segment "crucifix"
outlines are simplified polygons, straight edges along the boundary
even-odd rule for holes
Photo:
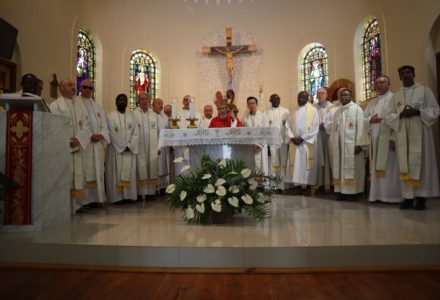
[[[233,56],[243,53],[249,53],[256,52],[256,44],[246,45],[232,45],[232,27],[227,27],[225,31],[226,35],[226,46],[203,47],[202,51],[204,54],[225,55],[226,57],[226,64],[228,75],[229,84],[233,83],[232,82],[233,68]]]

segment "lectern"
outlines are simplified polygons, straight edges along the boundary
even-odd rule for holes
[[[6,111],[0,113],[0,171],[19,184],[19,188],[6,191],[6,200],[0,204],[0,231],[31,231],[38,230],[69,221],[70,213],[69,149],[69,140],[70,120],[66,117],[48,113],[49,109],[41,97],[23,97],[4,95],[0,97],[0,104]]]

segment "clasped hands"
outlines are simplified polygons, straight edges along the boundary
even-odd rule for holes
[[[416,109],[415,109],[409,105],[406,105],[403,110],[400,114],[399,117],[402,118],[409,118],[411,117],[420,115],[420,110]]]
[[[304,141],[304,139],[300,137],[293,137],[292,136],[291,141],[297,146],[301,145]]]
[[[102,140],[103,139],[104,139],[103,135],[99,134],[93,134],[91,137],[91,141],[94,143],[96,143]]]

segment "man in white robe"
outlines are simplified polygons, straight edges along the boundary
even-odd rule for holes
[[[71,122],[70,150],[71,156],[70,164],[71,188],[71,210],[72,214],[86,212],[86,209],[82,206],[88,203],[84,202],[85,191],[86,188],[96,183],[96,178],[93,173],[86,172],[87,166],[93,163],[93,156],[86,153],[92,135],[90,129],[90,121],[88,117],[87,109],[82,100],[75,99],[76,88],[74,83],[69,80],[62,80],[59,84],[59,88],[61,95],[58,99],[50,104],[50,109],[52,113],[64,115],[70,118]]]
[[[104,171],[105,153],[107,145],[110,141],[106,116],[101,106],[92,98],[94,87],[93,81],[89,79],[86,79],[81,82],[81,92],[78,99],[83,101],[86,107],[91,126],[92,135],[90,141],[88,152],[90,151],[93,156],[92,164],[87,166],[87,172],[95,172],[96,184],[90,186],[90,188],[85,191],[84,203],[89,207],[103,207],[103,204],[106,200],[104,178]]]
[[[106,188],[108,201],[120,205],[133,202],[137,200],[136,169],[136,154],[138,153],[139,141],[139,129],[135,121],[132,113],[126,111],[128,100],[126,94],[119,94],[116,98],[116,103],[117,109],[109,114],[107,118],[108,125],[111,142],[108,147],[106,163]]]
[[[363,111],[356,103],[352,102],[352,92],[348,89],[343,89],[341,93],[341,106],[335,113],[333,117],[331,137],[332,143],[332,164],[333,180],[335,192],[340,193],[337,200],[348,201],[353,201],[357,199],[357,194],[362,193],[365,188],[365,159],[364,150],[368,145],[368,138],[365,129]]]
[[[194,122],[198,128],[201,119],[200,114],[196,111],[194,111],[194,116],[189,116],[192,112],[190,109],[190,105],[192,97],[189,95],[185,95],[182,101],[183,109],[177,114],[180,119],[179,126],[182,129],[186,129],[190,124],[189,118],[194,117],[198,120]],[[174,157],[180,161],[174,164],[175,170],[175,174],[180,174],[185,166],[190,165],[189,158],[189,147],[185,146],[174,147]]]
[[[317,179],[317,161],[316,157],[317,149],[317,144],[316,140],[319,129],[319,118],[317,110],[312,104],[308,102],[309,98],[309,94],[305,91],[301,91],[298,95],[297,100],[299,106],[297,111],[292,116],[290,128],[286,132],[286,142],[292,142],[289,146],[289,153],[285,179],[286,183],[292,183],[298,187],[298,192],[307,196],[311,196],[311,186],[316,185]]]
[[[392,99],[393,94],[389,91],[390,83],[389,76],[383,75],[377,78],[375,87],[377,95],[368,105],[364,112],[366,127],[369,135],[370,143],[370,176],[371,180],[370,184],[369,199],[370,202],[379,201],[390,203],[398,203],[402,201],[401,187],[399,177],[399,173],[395,148],[395,142],[391,140],[392,134],[391,128],[387,125],[383,119],[383,113],[384,109]]]
[[[324,191],[330,191],[331,181],[330,165],[329,146],[329,134],[326,132],[324,122],[328,113],[332,109],[333,105],[331,102],[327,101],[327,97],[328,93],[326,88],[319,88],[317,91],[317,101],[318,101],[315,105],[318,111],[319,123],[319,130],[317,138],[317,152],[316,156],[317,164],[317,186],[324,189]]]
[[[209,126],[213,116],[213,106],[209,104],[204,106],[204,115],[201,120],[200,123],[200,128],[209,128]]]
[[[280,96],[276,94],[272,94],[270,97],[271,107],[266,112],[269,122],[269,126],[278,128],[280,131],[282,142],[281,146],[269,145],[270,152],[269,167],[269,171],[273,175],[277,175],[281,178],[281,182],[279,184],[277,188],[279,191],[284,190],[284,174],[286,169],[288,150],[288,143],[284,143],[286,134],[286,129],[290,127],[290,113],[288,109],[284,107],[280,106]]]
[[[136,157],[137,179],[137,186],[138,194],[144,199],[146,195],[149,198],[153,198],[157,190],[159,180],[158,177],[158,115],[153,111],[148,109],[150,103],[148,95],[145,91],[138,94],[138,105],[133,113],[134,118],[139,130],[139,143],[138,152]]]
[[[268,119],[266,114],[258,109],[258,99],[252,96],[247,98],[247,103],[248,111],[245,115],[243,119],[243,123],[244,127],[268,127],[269,125]],[[268,166],[267,145],[258,144],[253,146],[255,165],[256,169],[261,171],[265,174],[268,174]]]
[[[169,168],[168,170],[169,162],[169,147],[164,147],[159,149],[158,156],[158,177],[159,179],[158,188],[161,194],[165,194],[165,189],[168,185],[169,179]],[[157,115],[158,129],[157,133],[159,138],[160,130],[168,128],[168,117],[162,112],[163,108],[163,100],[159,98],[153,99],[153,110]]]
[[[430,89],[419,84],[414,81],[415,75],[415,69],[411,66],[402,66],[399,70],[399,75],[403,85],[394,95],[392,100],[386,108],[385,115],[385,121],[392,129],[396,131],[396,144],[400,175],[402,183],[402,193],[404,200],[400,205],[400,209],[406,209],[413,208],[417,210],[423,210],[427,207],[425,203],[427,197],[436,197],[440,195],[437,166],[435,150],[432,133],[432,127],[438,119],[440,113],[440,109],[438,103]],[[414,199],[416,200],[415,206]]]

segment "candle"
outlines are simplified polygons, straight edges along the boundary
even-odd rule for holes
[[[175,119],[177,115],[176,106],[176,102],[174,101],[172,101],[172,118]]]
[[[193,100],[191,99],[189,104],[190,118],[194,118],[195,116],[195,105]]]

